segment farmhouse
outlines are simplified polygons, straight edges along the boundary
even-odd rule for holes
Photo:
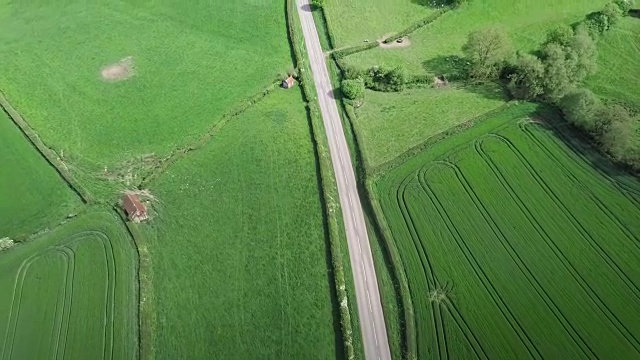
[[[148,219],[148,215],[146,206],[141,202],[137,195],[130,193],[125,193],[122,199],[123,203],[123,207],[131,221],[138,223],[144,220]]]
[[[286,89],[288,89],[294,86],[295,82],[295,79],[292,77],[294,76],[289,76],[288,78],[282,81],[282,87]]]

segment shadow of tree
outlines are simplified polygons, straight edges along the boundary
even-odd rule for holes
[[[466,78],[467,70],[467,61],[463,58],[457,55],[440,55],[433,58],[423,61],[422,65],[426,72],[435,76],[445,76],[450,81],[458,81]]]

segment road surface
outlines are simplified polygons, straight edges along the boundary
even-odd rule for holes
[[[336,102],[332,96],[332,87],[325,60],[325,56],[321,48],[317,31],[308,0],[297,0],[297,5],[314,80],[319,99],[319,103],[328,139],[330,153],[336,178],[347,238],[352,270],[355,283],[356,298],[366,360],[391,360],[386,328],[373,260],[366,227],[350,156]]]

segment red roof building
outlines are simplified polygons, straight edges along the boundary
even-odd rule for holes
[[[282,81],[282,87],[286,89],[288,89],[294,86],[295,82],[295,79],[292,77],[294,76],[289,76],[288,78]]]
[[[144,220],[148,220],[148,215],[146,206],[142,203],[137,195],[130,193],[125,193],[122,199],[123,203],[123,207],[128,216],[131,221],[138,223]]]

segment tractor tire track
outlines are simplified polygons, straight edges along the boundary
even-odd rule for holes
[[[424,177],[426,171],[420,173],[419,180],[423,189],[437,210],[438,214],[454,238],[456,243],[473,270],[500,311],[502,315],[528,352],[530,357],[536,359],[542,359],[542,355],[520,323],[490,280],[485,271],[483,270],[478,261],[465,243],[460,234],[453,224],[441,201],[433,191],[428,186]],[[431,164],[438,164],[441,162],[435,162]]]
[[[496,222],[470,185],[467,179],[462,172],[459,167],[449,162],[448,165],[453,172],[465,191],[480,213],[484,220],[489,226],[493,234],[499,241],[517,267],[527,280],[529,284],[535,291],[560,324],[569,335],[573,341],[587,358],[594,355],[586,342],[582,339],[577,331],[560,308],[535,276],[498,226]],[[586,347],[589,351],[585,350]]]
[[[495,135],[491,135],[478,139],[475,143],[476,150],[491,169],[498,180],[524,214],[530,221],[540,236],[559,258],[560,261],[565,267],[594,304],[629,343],[640,353],[640,344],[633,334],[629,330],[611,310],[571,263],[567,257],[556,245],[522,200],[508,183],[505,178],[489,155],[482,149],[482,143],[487,137],[496,138],[501,141],[505,138]],[[589,347],[594,356],[593,350]]]

